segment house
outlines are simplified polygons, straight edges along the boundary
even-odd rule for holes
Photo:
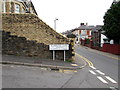
[[[15,14],[13,13],[20,14],[29,13],[37,15],[37,13],[32,2],[29,0],[2,0],[2,13],[11,13]]]
[[[104,36],[100,34],[103,34],[101,33],[102,31],[102,25],[96,25],[92,30],[92,36],[93,46],[98,47],[102,46],[101,45],[101,36]]]
[[[88,26],[86,22],[86,24],[82,23],[81,23],[79,27],[72,30],[72,33],[76,35],[76,43],[81,43],[81,40],[90,39],[91,39],[92,35],[91,37],[92,28],[94,28],[94,26]]]

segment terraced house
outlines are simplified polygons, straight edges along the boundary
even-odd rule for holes
[[[11,13],[22,14],[27,13],[36,14],[37,16],[37,14],[32,2],[29,0],[2,0],[2,12],[5,13]]]

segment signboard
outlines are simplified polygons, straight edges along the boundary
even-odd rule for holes
[[[69,50],[69,44],[52,44],[50,45],[49,46],[49,50]]]

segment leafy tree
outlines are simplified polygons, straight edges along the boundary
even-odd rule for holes
[[[119,44],[118,43],[120,44],[120,0],[119,2],[112,4],[110,8],[106,13],[104,17],[104,23],[103,30],[106,32],[104,33],[109,39],[113,39],[115,43]]]

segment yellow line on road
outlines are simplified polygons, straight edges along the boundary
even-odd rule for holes
[[[93,66],[93,63],[86,58],[77,53],[75,53],[75,54],[87,62],[89,66]]]

